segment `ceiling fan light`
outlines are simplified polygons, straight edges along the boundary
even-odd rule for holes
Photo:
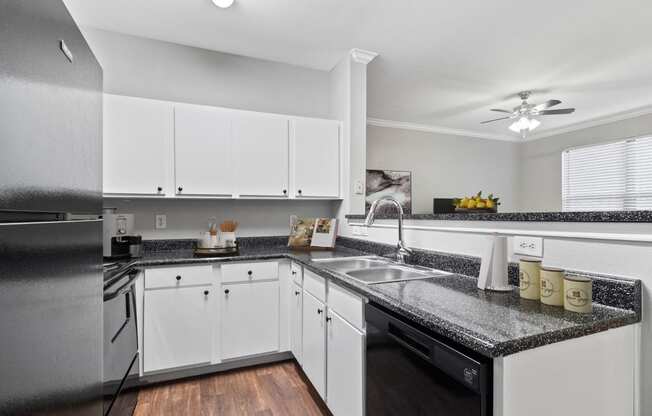
[[[541,124],[540,121],[539,121],[535,119],[530,119],[529,122],[529,131],[531,131],[535,129]]]
[[[509,127],[510,130],[516,133],[520,133],[525,130],[526,131],[530,129],[530,121],[527,117],[523,116],[519,118],[519,120],[511,124]]]

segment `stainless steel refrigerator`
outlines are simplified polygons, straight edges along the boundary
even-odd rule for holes
[[[102,223],[97,218],[101,211],[101,190],[102,70],[61,0],[0,0],[0,415],[102,415]]]

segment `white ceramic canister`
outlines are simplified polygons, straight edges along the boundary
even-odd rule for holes
[[[586,277],[574,275],[566,275],[564,278],[564,307],[566,310],[580,313],[592,313],[592,280]]]
[[[554,306],[564,306],[564,293],[563,289],[564,285],[564,272],[560,269],[543,266],[540,271],[540,297],[541,303]]]
[[[522,258],[519,263],[519,280],[520,296],[525,299],[540,300],[540,275],[541,261],[536,259]]]
[[[210,232],[200,232],[200,237],[197,242],[198,247],[201,248],[207,249],[208,248],[212,248],[212,244]]]
[[[221,240],[222,246],[227,247],[235,247],[236,236],[235,232],[222,232],[221,235]]]

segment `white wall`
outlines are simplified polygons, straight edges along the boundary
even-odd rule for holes
[[[367,126],[367,169],[400,170],[412,172],[412,195],[413,213],[433,213],[433,197],[452,198],[472,195],[482,190],[485,196],[492,193],[500,198],[501,205],[498,209],[503,212],[515,211],[517,207],[518,149],[520,143],[457,136],[411,130],[372,126]]]
[[[652,114],[625,120],[548,137],[536,140],[524,142],[519,148],[522,165],[520,174],[519,191],[522,198],[521,211],[561,211],[561,154],[566,148],[617,140],[652,133]]]
[[[227,107],[258,111],[320,117],[327,117],[329,113],[329,76],[328,72],[186,46],[90,28],[82,28],[84,35],[104,70],[104,90],[109,93],[157,99]]]
[[[652,114],[637,117],[530,141],[516,142],[504,142],[374,126],[367,126],[367,169],[411,170],[413,174],[413,213],[432,213],[432,197],[455,197],[465,194],[472,194],[480,190],[493,193],[501,197],[502,204],[499,209],[503,212],[561,211],[561,156],[563,151],[571,147],[608,142],[631,137],[652,134]]]
[[[104,206],[118,208],[118,212],[135,214],[135,232],[145,239],[197,238],[200,232],[207,231],[209,217],[216,217],[219,223],[225,220],[238,221],[240,225],[237,231],[238,236],[268,236],[289,235],[289,216],[293,214],[309,217],[328,217],[332,215],[331,203],[322,201],[248,200],[210,200],[188,199],[183,200],[165,199],[141,199],[135,200],[105,199]],[[165,214],[167,218],[167,229],[155,229],[155,214]]]

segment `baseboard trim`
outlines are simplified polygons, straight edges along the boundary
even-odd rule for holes
[[[139,386],[143,387],[155,384],[176,380],[218,373],[235,369],[273,363],[290,360],[294,358],[291,352],[281,352],[233,360],[216,364],[188,368],[178,369],[150,374],[143,375],[139,380]]]

